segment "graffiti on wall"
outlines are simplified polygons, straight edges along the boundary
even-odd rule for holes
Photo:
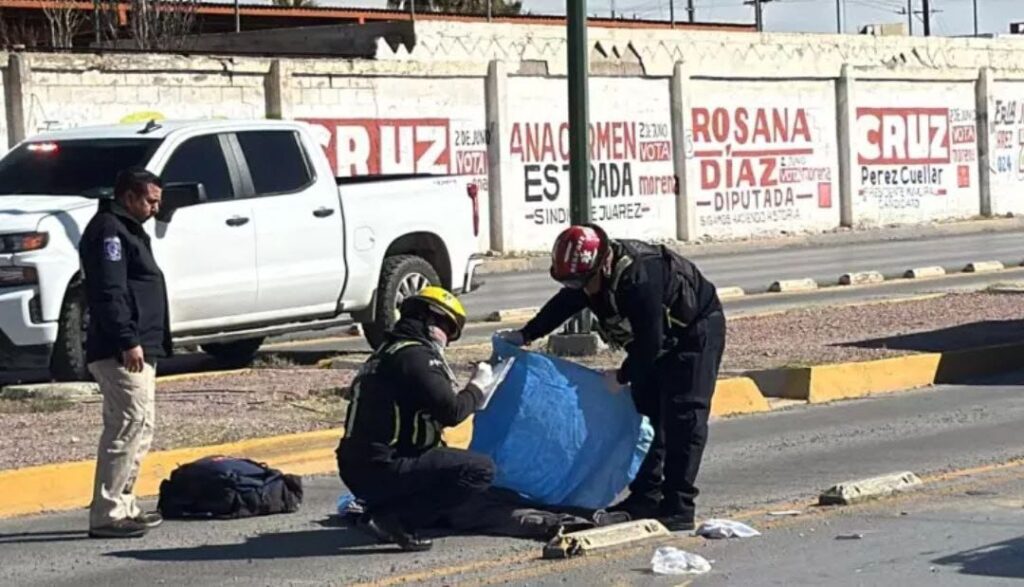
[[[859,196],[873,201],[880,209],[900,210],[921,208],[930,205],[930,200],[950,196],[952,192],[972,189],[976,184],[977,141],[974,109],[937,107],[881,108],[865,107],[857,109],[854,141],[856,145],[859,182]]]
[[[627,220],[642,221],[651,215],[653,208],[648,196],[673,195],[677,185],[672,170],[671,132],[668,123],[619,120],[604,120],[591,123],[588,132],[590,150],[589,189],[592,196],[591,217],[596,222]],[[569,222],[569,128],[567,122],[514,122],[511,127],[509,153],[520,168],[525,204],[525,221],[538,226],[565,224]]]

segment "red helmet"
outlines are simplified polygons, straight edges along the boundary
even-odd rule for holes
[[[552,278],[569,287],[581,288],[595,275],[600,271],[609,251],[609,240],[605,232],[597,225],[573,225],[566,229],[556,238],[552,252],[552,264],[550,272]]]

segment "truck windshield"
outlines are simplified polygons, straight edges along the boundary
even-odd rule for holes
[[[159,139],[133,139],[94,139],[32,142],[22,144],[0,160],[0,195],[28,194],[39,195],[82,195],[90,197],[102,197],[111,194],[116,175],[119,171],[132,166],[143,166],[160,143]]]

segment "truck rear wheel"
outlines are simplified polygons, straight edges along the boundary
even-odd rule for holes
[[[51,376],[60,381],[91,381],[92,377],[88,370],[86,356],[86,338],[89,316],[87,305],[81,287],[74,286],[69,289],[60,312],[58,323],[58,335],[52,352],[50,364]]]
[[[428,285],[440,285],[440,280],[435,269],[423,258],[413,255],[401,255],[386,258],[382,268],[378,291],[375,301],[375,318],[372,323],[362,323],[365,338],[372,348],[376,349],[384,342],[384,334],[397,322],[399,314],[398,310],[401,304],[406,298],[415,294]]]
[[[264,341],[263,337],[220,343],[212,343],[201,345],[202,351],[214,357],[217,361],[225,366],[236,368],[247,366],[251,364]]]

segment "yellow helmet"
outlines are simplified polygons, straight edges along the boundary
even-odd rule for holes
[[[401,311],[404,315],[407,311],[415,311],[414,306],[423,303],[429,310],[446,318],[450,321],[452,328],[449,332],[449,341],[454,341],[460,338],[467,319],[465,310],[460,300],[453,294],[442,287],[434,286],[427,286],[418,293],[403,301]]]

